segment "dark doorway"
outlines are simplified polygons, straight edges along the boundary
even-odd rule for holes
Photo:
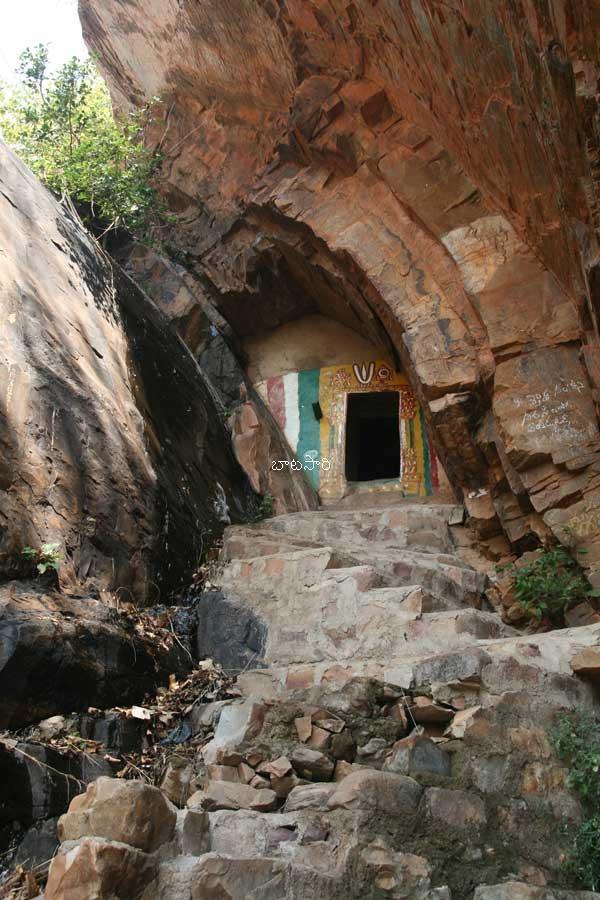
[[[399,405],[399,396],[397,392],[378,392],[372,393],[348,394],[346,430],[346,477],[348,481],[364,481],[399,478],[400,472]]]

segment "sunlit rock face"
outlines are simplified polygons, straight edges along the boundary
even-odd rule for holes
[[[471,508],[486,506],[486,532],[503,529],[515,544],[526,544],[531,533],[565,536],[567,527],[589,551],[585,562],[600,578],[600,506],[596,396],[600,365],[597,333],[597,68],[600,9],[592,0],[560,0],[550,6],[542,0],[470,0],[466,3],[317,0],[79,0],[86,41],[97,54],[118,107],[140,106],[159,96],[157,121],[146,137],[164,153],[160,185],[178,221],[169,238],[241,340],[303,315],[328,314],[384,347],[406,371],[421,402],[436,449],[453,484]]]
[[[62,557],[59,574],[61,587],[120,591],[138,601],[155,600],[183,586],[196,565],[208,535],[220,532],[226,522],[244,520],[256,497],[233,455],[224,410],[219,407],[191,354],[150,299],[111,263],[72,215],[68,214],[4,145],[0,145],[0,480],[0,576],[26,574],[22,548],[56,542]]]

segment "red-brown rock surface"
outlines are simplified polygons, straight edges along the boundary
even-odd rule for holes
[[[498,519],[512,540],[551,529],[561,538],[567,525],[589,550],[588,566],[600,571],[597,400],[597,288],[596,89],[600,11],[592,0],[560,0],[550,6],[543,0],[387,3],[382,0],[198,0],[79,1],[86,40],[98,56],[118,106],[139,105],[159,95],[158,121],[147,137],[164,151],[162,188],[179,221],[171,237],[236,334],[241,337],[314,309],[383,337],[405,366],[422,402],[442,460],[456,489],[468,495],[490,493]]]
[[[230,448],[224,411],[219,410],[205,377],[159,310],[99,249],[73,216],[68,214],[4,145],[0,146],[0,402],[0,575],[25,575],[22,548],[52,542],[60,546],[60,586],[123,590],[127,599],[152,600],[184,584],[199,561],[200,545],[207,532],[222,530],[223,522],[243,518],[255,497]]]

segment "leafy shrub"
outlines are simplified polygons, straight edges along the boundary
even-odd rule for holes
[[[259,522],[264,520],[273,516],[274,512],[274,498],[269,492],[262,496],[262,497],[255,514],[253,518],[253,521]]]
[[[22,555],[35,566],[39,574],[43,575],[50,571],[57,572],[62,558],[58,542],[43,543],[39,549],[28,546],[22,549]]]
[[[67,195],[75,202],[86,224],[104,232],[121,227],[143,235],[165,218],[165,208],[150,181],[159,161],[142,143],[142,130],[149,117],[149,111],[132,114],[120,121],[115,121],[108,91],[92,60],[73,57],[51,76],[48,70],[48,48],[41,44],[20,54],[18,72],[21,78],[16,86],[0,85],[0,130],[5,141],[27,164],[46,186],[60,196]]]
[[[564,624],[564,613],[570,608],[590,597],[597,596],[588,583],[580,565],[568,549],[561,546],[543,550],[535,560],[530,563],[520,566],[512,564],[502,569],[512,576],[512,589],[517,601],[526,615],[539,621],[546,619],[559,626]]]
[[[558,756],[569,763],[570,769],[566,784],[578,793],[585,810],[584,820],[571,832],[571,849],[565,864],[565,871],[584,888],[596,892],[600,887],[600,720],[587,713],[561,714],[553,740]]]

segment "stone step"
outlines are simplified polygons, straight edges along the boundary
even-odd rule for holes
[[[405,506],[401,507],[356,511],[320,511],[279,516],[261,523],[261,529],[292,535],[296,539],[300,538],[314,542],[337,546],[349,542],[356,546],[377,544],[383,546],[420,549],[424,552],[453,552],[454,546],[448,523],[454,507]]]
[[[455,607],[478,606],[487,581],[486,575],[476,571],[457,557],[447,554],[423,553],[411,550],[395,550],[381,548],[376,544],[363,553],[359,548],[348,546],[346,551],[357,559],[361,559],[379,571],[388,585],[420,585],[431,595],[454,603]]]
[[[275,554],[256,555],[248,558],[233,558],[225,565],[221,578],[223,588],[244,593],[251,589],[255,592],[264,589],[268,594],[287,586],[289,590],[300,590],[321,581],[324,571],[361,565],[355,557],[331,547],[320,546],[307,549],[283,551]]]
[[[253,603],[253,612],[265,626],[264,651],[262,662],[271,667],[324,663],[346,665],[358,661],[372,661],[380,667],[382,660],[401,660],[405,657],[439,652],[448,648],[463,646],[484,639],[516,635],[516,631],[503,623],[495,614],[472,609],[467,609],[420,614],[402,606],[397,597],[386,593],[378,596],[376,592],[357,592],[352,582],[344,578],[335,585],[331,584],[327,591],[320,585],[300,596],[301,604],[291,612],[289,605],[263,599],[261,604]],[[407,588],[404,601],[409,606],[423,601],[410,595],[421,594],[420,588]]]
[[[420,652],[415,644],[407,646],[405,655],[396,658],[364,659],[358,658],[342,663],[321,662],[309,665],[281,666],[265,670],[248,670],[238,677],[237,682],[244,696],[274,699],[287,696],[302,697],[304,701],[327,706],[338,697],[346,684],[356,677],[368,677],[408,691],[418,686],[454,685],[458,689],[462,682],[493,697],[500,697],[508,693],[519,697],[526,688],[530,703],[537,701],[545,704],[551,691],[555,703],[566,708],[593,702],[596,689],[593,683],[585,683],[573,676],[572,662],[583,650],[600,647],[600,624],[524,636],[504,625],[505,635],[481,640],[470,633],[468,641],[456,644],[449,633],[447,642],[435,652]],[[497,619],[493,614],[483,614]]]
[[[299,549],[283,549],[275,554],[267,553],[274,548],[261,537],[258,546],[233,539],[224,546],[225,558],[236,551],[249,550],[252,545],[255,552],[252,557],[230,557],[221,576],[222,586],[238,595],[249,594],[255,595],[263,589],[269,593],[284,588],[297,592],[318,582],[326,570],[337,568],[368,565],[379,572],[381,586],[421,586],[430,594],[447,603],[447,607],[478,606],[487,579],[454,555],[425,553],[412,550],[394,550],[380,547],[376,542],[366,549],[350,545],[344,547],[318,546]],[[264,554],[256,554],[256,549],[263,550]]]
[[[260,525],[271,524],[285,520],[324,518],[329,518],[335,521],[352,521],[360,522],[369,519],[383,518],[387,520],[392,516],[395,524],[403,523],[408,525],[418,519],[437,520],[447,523],[455,521],[463,515],[463,508],[455,504],[412,503],[405,501],[396,505],[385,505],[359,509],[329,508],[285,514],[265,519]]]
[[[225,532],[221,557],[226,562],[236,559],[247,559],[263,556],[272,556],[306,550],[320,549],[326,546],[348,552],[360,562],[376,559],[382,553],[385,560],[392,554],[397,557],[399,553],[417,554],[417,558],[426,560],[432,556],[435,561],[466,569],[470,568],[453,554],[451,547],[433,546],[433,538],[429,538],[430,532],[415,535],[422,538],[421,545],[417,540],[405,542],[387,543],[377,540],[366,541],[364,545],[356,541],[356,535],[348,535],[346,540],[332,538],[331,542],[324,540],[310,540],[285,532],[269,531],[265,529],[258,530],[252,526],[237,526],[228,528]]]
[[[235,559],[245,559],[263,556],[268,556],[308,549],[318,549],[324,546],[323,542],[310,541],[295,537],[286,533],[259,529],[254,526],[234,526],[226,529],[224,536],[221,557],[226,562]]]
[[[399,606],[403,611],[421,614],[442,611],[449,611],[464,608],[465,605],[479,609],[481,605],[481,598],[473,597],[471,602],[464,604],[451,597],[443,597],[430,594],[422,588],[414,586],[406,587],[379,587],[369,591],[369,598],[383,602],[388,602],[393,606]]]

